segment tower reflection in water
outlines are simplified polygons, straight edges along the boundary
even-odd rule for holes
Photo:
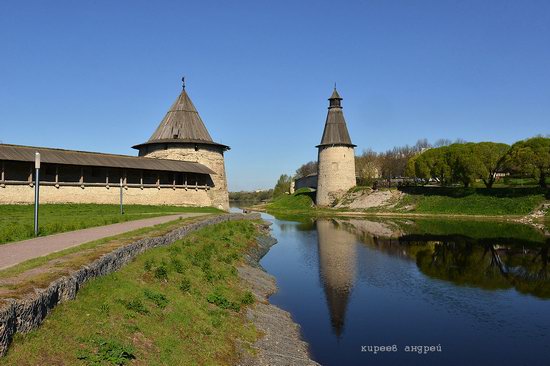
[[[319,265],[321,281],[323,285],[330,314],[332,327],[337,336],[341,335],[344,329],[345,316],[348,303],[354,284],[356,273],[357,238],[352,234],[343,230],[339,230],[335,221],[326,219],[318,219],[316,223],[318,241]]]

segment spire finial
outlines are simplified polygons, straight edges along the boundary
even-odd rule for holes
[[[336,90],[336,82],[334,82],[334,90]]]
[[[182,79],[182,88],[185,89],[185,77],[182,77],[181,81]]]

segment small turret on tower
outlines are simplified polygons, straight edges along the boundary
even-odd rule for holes
[[[330,206],[338,196],[356,185],[354,147],[357,146],[352,143],[346,124],[341,104],[342,99],[337,91],[335,86],[332,94],[329,99],[329,107],[321,142],[317,147],[319,149],[318,156],[318,175],[317,196],[316,200],[318,206]]]

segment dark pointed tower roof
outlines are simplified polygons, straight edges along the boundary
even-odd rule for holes
[[[228,146],[217,143],[213,141],[205,125],[185,89],[185,83],[182,77],[183,85],[182,91],[150,138],[146,143],[140,144],[132,147],[138,149],[142,146],[159,143],[193,143],[215,145],[222,147],[227,150]]]
[[[341,145],[355,147],[351,140],[346,124],[341,104],[342,99],[337,91],[335,87],[331,96],[328,100],[329,100],[328,114],[326,119],[325,126],[321,142],[317,147],[335,145]]]

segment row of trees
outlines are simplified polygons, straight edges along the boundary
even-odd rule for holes
[[[407,163],[404,175],[408,177],[414,177],[428,180],[433,179],[444,185],[460,183],[467,187],[471,185],[475,180],[481,179],[488,189],[492,187],[499,173],[520,174],[536,178],[542,188],[547,186],[546,179],[550,174],[550,138],[536,137],[517,142],[511,146],[501,143],[488,142],[474,143],[458,143],[429,149],[410,158]]]
[[[370,185],[376,178],[388,179],[400,177],[419,178],[426,180],[433,179],[444,185],[459,183],[468,186],[478,179],[482,180],[487,187],[492,187],[500,172],[533,177],[537,179],[540,186],[546,187],[546,178],[550,176],[550,138],[538,136],[530,139],[519,141],[511,146],[501,143],[488,142],[472,143],[459,139],[453,142],[447,139],[441,139],[432,144],[425,139],[418,140],[416,144],[412,146],[407,145],[394,148],[380,154],[369,149],[355,157],[356,171],[359,185]],[[311,161],[299,167],[296,171],[295,178],[303,177],[317,172],[317,161]],[[292,178],[287,175],[281,175],[274,192],[287,192]]]
[[[273,188],[268,190],[249,191],[229,192],[229,201],[254,202],[258,202],[271,199],[273,195]]]

